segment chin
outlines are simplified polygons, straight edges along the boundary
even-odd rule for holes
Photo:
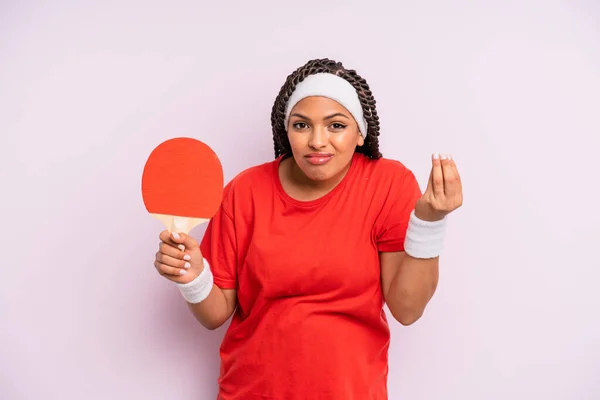
[[[331,179],[333,176],[329,174],[323,174],[313,173],[311,174],[306,174],[309,179],[316,182],[325,182]]]
[[[312,163],[308,161],[303,157],[299,157],[300,159],[296,158],[295,162],[305,176],[312,181],[319,182],[325,182],[331,180],[341,173],[340,172],[344,168],[337,165],[340,162],[335,157],[328,162],[320,165]]]
[[[310,165],[300,168],[306,177],[313,181],[326,181],[332,178],[334,175],[322,167],[318,167],[308,164]]]

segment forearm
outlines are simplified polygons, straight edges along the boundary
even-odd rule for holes
[[[216,285],[214,281],[210,266],[204,258],[203,261],[204,267],[198,276],[191,281],[185,284],[177,284],[184,298],[188,302],[188,307],[196,319],[206,328],[212,330],[221,326],[233,313],[235,309],[237,301],[237,291],[234,289],[223,289]]]
[[[410,325],[419,319],[422,315],[428,303],[432,297],[437,287],[439,274],[439,257],[423,259],[414,258],[405,253],[387,289],[386,297],[386,302],[389,309],[394,318],[404,325]]]
[[[426,190],[416,204],[410,216],[404,243],[404,252],[382,255],[382,282],[386,302],[395,319],[405,325],[411,324],[420,318],[437,287],[439,274],[439,259],[445,234],[446,216],[462,205],[462,183],[454,162],[449,156],[434,154],[432,158],[432,167]]]
[[[213,283],[212,289],[206,299],[198,303],[188,303],[188,307],[196,319],[206,328],[211,330],[216,329],[223,325],[229,318],[235,309],[235,299],[233,294],[234,290],[230,290],[222,289]]]

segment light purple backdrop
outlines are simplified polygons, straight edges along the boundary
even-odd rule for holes
[[[145,213],[140,194],[141,171],[147,155],[159,142],[174,136],[194,136],[209,143],[221,156],[227,180],[247,167],[273,158],[269,117],[272,103],[287,74],[310,58],[328,57],[340,60],[367,78],[376,97],[382,126],[381,147],[385,156],[403,160],[425,184],[431,152],[450,152],[457,161],[464,181],[465,206],[452,215],[442,260],[440,286],[424,317],[410,328],[393,324],[389,380],[390,399],[496,400],[517,399],[575,400],[600,398],[599,260],[596,254],[600,240],[598,157],[600,125],[600,5],[593,1],[412,2],[402,1],[202,2],[121,0],[87,4],[74,0],[62,2],[0,2],[0,165],[1,183],[0,398],[8,400],[67,399],[214,399],[218,369],[218,347],[225,328],[209,333],[196,323],[173,285],[157,275],[152,265],[161,225]],[[203,227],[192,232],[200,239]]]

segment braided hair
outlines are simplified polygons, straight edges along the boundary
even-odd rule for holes
[[[309,61],[288,76],[277,97],[272,108],[271,121],[273,135],[275,158],[281,155],[291,156],[291,149],[287,133],[287,128],[284,124],[287,104],[297,85],[304,80],[307,76],[319,73],[329,73],[334,74],[346,80],[355,88],[362,106],[364,117],[367,123],[367,134],[363,146],[357,146],[355,151],[375,160],[383,156],[380,152],[378,139],[380,127],[375,105],[376,102],[365,79],[359,76],[355,71],[344,68],[342,63],[327,59],[315,59]]]

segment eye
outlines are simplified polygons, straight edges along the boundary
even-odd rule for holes
[[[293,124],[293,127],[298,130],[305,129],[307,126],[307,124],[303,122],[297,122]]]
[[[345,128],[346,126],[346,125],[339,123],[334,123],[330,126],[335,130],[340,130]]]

